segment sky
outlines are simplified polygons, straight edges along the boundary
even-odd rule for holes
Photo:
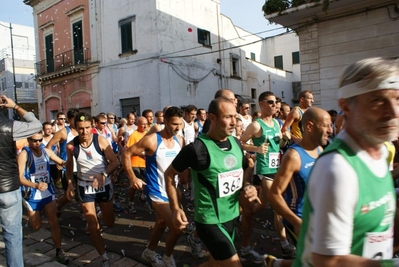
[[[221,9],[221,13],[227,16],[232,20],[234,24],[250,32],[255,33],[263,37],[272,36],[285,31],[283,30],[280,25],[269,25],[269,23],[263,16],[262,7],[266,0],[220,0]],[[22,0],[1,0],[2,4],[2,8],[0,8],[0,21],[7,22],[29,26],[33,26],[33,21],[32,8],[29,6],[24,4]]]

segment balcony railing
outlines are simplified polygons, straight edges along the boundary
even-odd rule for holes
[[[37,89],[17,89],[16,92],[17,92],[17,96],[18,102],[25,103],[33,102],[37,102],[38,101],[37,94]]]
[[[67,51],[63,53],[56,55],[52,58],[49,58],[35,63],[38,76],[45,75],[53,72],[58,71],[75,66],[84,64],[88,63],[90,59],[88,58],[89,52],[89,48],[81,48]]]

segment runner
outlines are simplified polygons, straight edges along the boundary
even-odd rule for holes
[[[115,219],[113,207],[113,187],[109,175],[119,166],[119,162],[116,157],[109,142],[103,136],[92,133],[92,117],[88,114],[82,112],[76,115],[74,121],[78,136],[67,144],[67,151],[68,155],[67,164],[67,172],[68,186],[66,194],[70,202],[74,194],[73,166],[76,162],[77,170],[77,177],[76,190],[89,228],[91,241],[99,254],[102,258],[102,266],[105,267],[111,266],[105,250],[104,241],[100,233],[100,227],[98,221],[95,203],[99,204],[101,210],[103,223],[108,227],[112,227]]]

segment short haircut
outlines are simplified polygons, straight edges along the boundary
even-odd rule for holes
[[[57,118],[61,115],[65,115],[65,113],[63,112],[58,112],[56,116]]]
[[[219,108],[221,103],[225,102],[227,103],[234,104],[228,99],[223,97],[219,97],[211,101],[210,105],[209,103],[208,112],[209,114],[213,114],[217,116],[219,115],[220,108]]]
[[[201,108],[200,107],[197,111],[197,115],[200,115],[202,111],[205,111],[205,109]]]
[[[305,98],[308,93],[312,94],[313,93],[309,90],[304,90],[300,92],[298,96],[298,99]]]
[[[276,97],[276,103],[281,103],[282,101],[283,100],[279,97]]]
[[[337,114],[338,114],[336,110],[329,110],[328,112],[330,116],[337,116]]]
[[[142,116],[146,117],[148,113],[152,113],[154,112],[150,109],[147,109],[142,112]]]
[[[275,96],[273,92],[269,91],[264,91],[266,92],[263,92],[259,95],[258,100],[259,102],[263,101],[266,97],[271,96]]]
[[[183,116],[183,110],[178,107],[174,106],[171,106],[165,111],[164,116],[165,120],[168,120],[173,117],[177,117],[182,118]]]
[[[72,108],[68,110],[67,113],[67,118],[70,119],[74,118],[79,112],[79,110],[75,108]]]
[[[225,97],[225,93],[230,92],[234,93],[230,90],[228,89],[220,89],[217,91],[216,92],[214,96],[214,100],[215,99],[222,97]]]
[[[92,123],[93,119],[91,115],[87,113],[83,112],[78,112],[75,116],[74,118],[75,126],[77,122],[90,121],[88,122]]]
[[[43,128],[44,131],[46,125],[50,125],[52,128],[53,125],[49,122],[45,121],[47,122],[43,122],[42,127],[43,125],[42,129]]]
[[[197,111],[197,107],[194,105],[189,105],[185,107],[185,112],[188,113],[192,112],[193,111]]]
[[[107,117],[105,114],[101,113],[94,118],[96,123],[100,122],[100,119],[105,119],[106,121]]]
[[[238,106],[240,109],[243,105],[248,104],[249,104],[249,101],[245,100],[241,100],[238,105]]]
[[[280,110],[283,111],[284,110],[284,106],[288,106],[291,110],[291,108],[286,102],[282,102],[281,105],[281,106]]]
[[[162,113],[163,115],[163,111],[157,111],[155,114],[156,117],[159,117]]]
[[[114,116],[112,117],[116,117],[114,113],[110,112],[108,114],[107,112],[107,117]]]

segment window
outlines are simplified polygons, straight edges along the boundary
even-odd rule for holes
[[[122,117],[124,117],[126,118],[128,113],[132,112],[137,114],[141,114],[140,105],[140,98],[138,97],[133,97],[135,98],[121,99],[120,100],[122,112]]]
[[[48,34],[50,35],[45,36],[45,45],[46,63],[46,73],[49,73],[54,71],[54,61],[53,42],[53,34]]]
[[[300,62],[300,54],[298,50],[297,52],[293,52],[292,55],[292,64],[299,64]]]
[[[22,84],[24,83],[20,82],[16,82],[15,84],[16,88],[22,88],[23,87]]]
[[[231,66],[231,77],[240,78],[240,69],[239,62],[240,64],[239,57],[239,56],[235,54],[230,54]]]
[[[199,28],[197,29],[198,35],[198,43],[200,43],[204,46],[211,47],[211,45],[210,32]]]
[[[275,56],[274,59],[274,67],[278,69],[282,69],[283,71],[283,56],[281,55],[279,56]]]
[[[252,53],[251,51],[251,60],[256,61],[256,57],[255,53]]]
[[[73,47],[74,59],[74,63],[75,65],[82,64],[84,63],[84,59],[83,38],[82,19],[72,24],[73,36]]]
[[[132,52],[134,51],[133,38],[135,16],[119,21],[120,32],[121,40],[121,54],[125,53]]]
[[[256,88],[251,88],[251,98],[256,100],[257,98],[257,92]]]

